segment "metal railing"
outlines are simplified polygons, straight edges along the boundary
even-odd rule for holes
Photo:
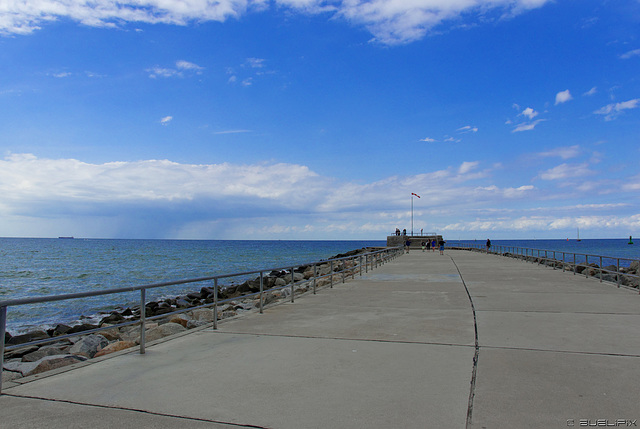
[[[575,275],[584,273],[585,277],[599,277],[600,282],[606,281],[615,282],[619,288],[624,280],[629,282],[633,279],[637,279],[636,285],[640,295],[640,273],[633,274],[621,270],[631,265],[632,262],[640,262],[638,259],[626,258],[552,250],[525,248],[512,246],[494,245],[487,249],[485,245],[472,243],[457,243],[450,249],[474,250],[518,259],[547,266],[564,271],[571,271]],[[605,262],[612,262],[605,267]]]
[[[213,317],[213,329],[217,329],[218,321],[218,305],[259,296],[259,312],[263,313],[265,292],[290,289],[290,300],[294,303],[296,286],[310,283],[314,294],[316,294],[318,280],[329,277],[329,288],[333,288],[335,276],[340,276],[343,284],[348,276],[355,278],[356,274],[366,273],[403,254],[402,247],[394,247],[343,257],[258,270],[197,278],[98,291],[35,297],[0,301],[0,374],[3,368],[5,351],[52,342],[111,329],[140,324],[140,334],[139,353],[145,354],[145,339],[146,323],[151,320],[163,318],[202,308],[212,307]],[[5,339],[8,307],[42,303],[47,303],[91,297],[140,291],[140,318],[103,327],[12,345],[5,345]],[[197,284],[202,282],[213,283],[214,297],[213,303],[191,306],[146,318],[146,290],[184,284]],[[219,285],[219,280],[237,277],[244,277],[259,274],[260,291],[230,298],[219,300],[219,292],[224,290],[224,285]],[[265,289],[265,273],[283,272],[290,277],[290,283],[281,286]],[[313,267],[313,277],[295,281],[296,268]],[[329,273],[318,275],[318,266],[329,268]],[[2,392],[2,380],[0,376],[0,395]]]

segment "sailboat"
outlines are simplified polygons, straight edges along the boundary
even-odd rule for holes
[[[580,242],[581,240],[579,236],[579,228],[577,228],[577,241]]]

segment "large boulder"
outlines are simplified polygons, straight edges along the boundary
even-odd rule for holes
[[[160,325],[145,332],[145,341],[150,342],[158,339],[176,334],[187,330],[185,327],[177,323],[172,323],[171,322],[161,325]],[[135,342],[139,344],[140,340],[139,339]]]
[[[93,334],[82,338],[71,347],[69,351],[71,354],[83,356],[90,358],[94,357],[97,351],[107,346],[109,342],[105,337],[99,334]]]
[[[191,314],[192,319],[196,320],[197,321],[209,322],[213,322],[214,317],[213,313],[213,309],[201,308],[197,309],[190,312]]]
[[[37,350],[22,356],[22,362],[33,362],[37,361],[46,356],[50,356],[59,355],[65,354],[67,347],[53,346],[46,346],[40,348]]]
[[[136,343],[132,341],[118,341],[108,345],[97,352],[94,356],[94,358],[100,357],[105,355],[136,346]]]
[[[51,338],[50,337],[47,332],[40,330],[29,332],[28,333],[14,336],[9,338],[6,344],[16,345],[39,340]]]
[[[83,356],[69,355],[55,355],[51,356],[46,356],[34,362],[18,362],[14,361],[5,363],[4,368],[9,371],[18,372],[23,376],[26,377],[69,365],[85,361],[87,358]]]

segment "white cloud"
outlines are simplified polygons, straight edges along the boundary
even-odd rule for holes
[[[544,119],[538,119],[538,120],[531,122],[518,124],[512,131],[513,133],[517,132],[528,131],[533,130],[540,122],[547,121]]]
[[[162,77],[166,78],[173,77],[184,77],[186,71],[187,72],[193,74],[201,74],[204,68],[193,63],[183,60],[179,60],[175,63],[177,68],[166,68],[158,66],[155,66],[145,70],[149,73],[149,77],[154,78]]]
[[[200,73],[204,68],[196,64],[184,60],[180,60],[176,62],[176,66],[178,69],[187,70],[192,70],[198,72],[196,73]]]
[[[171,116],[165,116],[167,117],[163,117],[160,121],[161,124],[166,126],[167,125],[173,120],[173,117]]]
[[[466,161],[461,164],[461,165],[458,170],[458,174],[465,174],[473,170],[479,165],[479,161],[470,162],[466,162]]]
[[[572,100],[573,97],[571,95],[569,90],[565,90],[557,93],[555,99],[555,105],[557,105]]]
[[[434,142],[438,141],[432,138],[427,137],[422,139],[421,139],[418,141],[425,142]]]
[[[537,112],[533,109],[529,107],[519,113],[519,115],[526,116],[530,120],[537,116],[539,113]]]
[[[40,0],[28,2],[21,0],[4,0],[0,14],[0,34],[27,34],[39,29],[49,22],[61,19],[69,19],[89,26],[100,27],[115,27],[124,22],[135,22],[185,25],[192,22],[213,21],[223,22],[229,18],[237,18],[250,11],[261,11],[270,7],[268,0],[186,0],[178,1],[156,0],[102,0],[98,1],[74,0]],[[549,0],[393,0],[336,0],[328,2],[324,0],[276,0],[272,4],[309,14],[329,14],[334,17],[341,17],[357,25],[363,25],[373,34],[376,41],[387,44],[407,43],[421,38],[434,27],[462,16],[486,20],[488,10],[496,10],[505,19],[532,9],[543,7]]]
[[[543,157],[559,157],[563,159],[568,159],[576,157],[581,154],[581,151],[579,145],[574,145],[569,147],[561,147],[544,152],[538,153],[538,156]]]
[[[263,68],[264,66],[265,59],[253,58],[247,58],[246,63],[252,68]]]
[[[588,164],[584,164],[572,165],[564,163],[555,167],[540,173],[539,177],[544,180],[559,180],[578,177],[588,176],[593,175],[593,171],[588,168]]]
[[[636,49],[627,52],[621,55],[620,56],[621,59],[628,59],[636,56],[640,56],[640,49]]]
[[[584,93],[583,92],[583,96],[591,96],[596,94],[597,92],[597,87],[592,87],[590,90]]]
[[[594,112],[596,114],[605,115],[605,120],[609,121],[614,119],[621,114],[625,110],[637,108],[640,102],[640,99],[633,99],[623,102],[609,104]]]
[[[456,130],[457,131],[461,133],[471,133],[469,132],[475,133],[479,130],[478,129],[477,127],[473,127],[468,125],[469,126],[464,126]]]

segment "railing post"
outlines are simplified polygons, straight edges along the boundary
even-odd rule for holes
[[[356,260],[355,256],[352,260],[352,262],[353,266],[351,267],[352,275],[352,281],[355,277],[355,272]]]
[[[6,328],[7,312],[7,308],[7,306],[0,307],[0,395],[2,395],[2,376],[4,360],[5,338]]]
[[[217,331],[218,323],[218,280],[216,277],[214,280],[214,306],[213,329]]]
[[[576,259],[576,255],[577,254],[573,253],[573,275],[576,275],[577,270]]]
[[[313,293],[315,296],[316,292],[316,287],[317,269],[317,264],[314,263],[313,268]]]
[[[617,287],[620,288],[621,282],[620,263],[620,258],[617,258],[617,266],[616,271],[617,271],[616,275],[617,279]]]
[[[263,302],[264,286],[263,273],[261,270],[260,275],[260,294],[259,309],[259,313],[262,314],[263,314]]]
[[[365,255],[365,274],[368,273],[368,266],[369,262],[368,259],[368,255]]]
[[[603,280],[603,269],[602,256],[599,257],[600,265],[599,263],[600,277],[599,275],[601,284]]]
[[[362,255],[359,255],[359,275],[362,276]]]
[[[293,304],[294,300],[294,285],[295,281],[294,276],[294,269],[292,266],[291,271],[291,301]]]
[[[589,272],[588,267],[589,266],[588,259],[588,255],[585,255],[585,277],[588,277],[588,270]]]
[[[333,269],[333,260],[331,260],[330,263],[330,288],[333,288],[333,274],[334,270]]]
[[[146,322],[146,307],[145,303],[146,299],[146,289],[141,289],[140,314],[140,354],[145,354],[145,344]]]

